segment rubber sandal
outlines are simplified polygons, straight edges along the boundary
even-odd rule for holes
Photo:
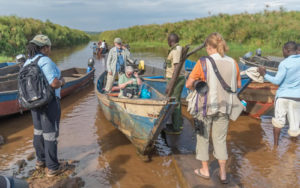
[[[210,179],[210,176],[203,175],[200,170],[201,169],[195,169],[194,173],[198,176],[205,179]]]
[[[226,174],[226,179],[224,180],[222,180],[220,176],[220,172],[219,170],[218,175],[219,179],[221,184],[228,184],[229,182],[227,176]]]

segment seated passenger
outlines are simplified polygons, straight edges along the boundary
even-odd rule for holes
[[[120,89],[120,92],[119,97],[124,98],[138,98],[139,94],[139,87],[142,83],[142,81],[139,77],[137,72],[134,72],[133,67],[129,66],[127,66],[125,70],[125,74],[121,74],[119,78],[118,84]]]

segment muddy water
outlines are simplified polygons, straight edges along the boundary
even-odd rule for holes
[[[159,139],[157,146],[157,153],[151,162],[144,162],[142,158],[137,155],[134,147],[126,138],[105,119],[97,103],[93,84],[83,90],[65,98],[62,102],[62,115],[60,127],[59,148],[59,158],[65,159],[80,160],[75,170],[77,176],[82,177],[85,182],[85,187],[181,187],[171,156],[167,156],[172,152],[165,145],[163,139]],[[273,149],[273,142],[272,127],[270,119],[266,118],[262,121],[243,116],[237,122],[231,123],[228,135],[228,149],[230,153],[230,163],[229,170],[242,186],[247,187],[300,187],[300,143],[299,139],[292,140],[287,134],[287,130],[284,128],[278,149]],[[0,135],[4,136],[7,144],[0,146],[0,174],[11,175],[18,170],[14,164],[17,160],[26,158],[27,155],[33,152],[32,141],[33,127],[30,112],[22,115],[16,115],[0,119]],[[52,57],[61,69],[72,67],[86,67],[86,63],[92,52],[90,44],[68,49],[54,50]],[[152,49],[151,52],[144,50],[133,49],[133,56],[139,59],[144,59],[146,63],[150,63],[156,67],[161,68],[166,50]],[[25,170],[18,177],[26,176],[29,170],[33,169],[35,161],[28,161]],[[97,75],[104,70],[104,63],[101,59],[96,61]],[[185,143],[186,147],[179,151],[188,152],[191,148],[189,143]]]
[[[161,154],[153,157],[151,162],[144,162],[144,159],[137,155],[134,146],[127,140],[125,136],[112,126],[112,124],[105,119],[98,105],[94,90],[93,84],[81,91],[65,98],[61,101],[62,105],[62,114],[60,126],[60,134],[58,144],[58,154],[60,159],[65,159],[80,160],[74,172],[85,180],[85,187],[180,187],[172,161],[171,157],[166,155],[166,152],[160,152]],[[30,112],[22,115],[16,115],[1,119],[0,134],[6,138],[6,144],[0,146],[0,174],[11,175],[17,172],[17,166],[13,164],[18,160],[23,159],[35,150],[32,148],[33,127]],[[53,58],[57,63],[61,69],[72,67],[86,67],[87,59],[93,54],[89,44],[88,46],[80,47],[73,49],[73,53],[70,49],[53,51]],[[24,169],[17,177],[27,177],[28,171],[34,168],[35,160],[31,161],[26,160],[28,165]],[[95,66],[98,74],[104,70],[104,64],[103,59],[97,60]],[[164,149],[165,146],[161,143],[160,148],[164,151],[168,151],[168,148]]]

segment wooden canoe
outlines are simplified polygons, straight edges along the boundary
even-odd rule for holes
[[[260,66],[265,67],[270,74],[274,74],[278,71],[278,67],[280,63],[283,59],[284,58],[271,56],[264,57],[256,56],[251,57],[253,58],[248,59],[240,58],[240,63],[242,63],[242,64],[250,67],[254,66],[256,67]]]
[[[276,93],[278,86],[268,82],[264,83],[261,83],[251,82],[249,78],[245,77],[242,77],[242,88],[238,90],[240,100],[244,100],[247,102],[247,106],[246,111],[250,116],[256,118],[260,118],[260,116],[269,112],[274,108],[274,101]],[[145,77],[144,80],[145,82],[162,93],[164,93],[166,88],[166,80],[159,76],[155,76],[153,77]],[[181,96],[181,102],[183,105],[187,105],[187,103],[185,99],[187,97],[188,93],[188,89],[184,86]]]
[[[99,76],[95,90],[96,91],[99,104],[106,118],[128,138],[141,154],[145,155],[149,153],[151,150],[154,142],[163,128],[167,118],[177,103],[175,102],[173,98],[168,98],[166,97],[150,86],[146,84],[151,92],[151,99],[145,99],[137,98],[139,99],[118,98],[118,90],[116,94],[112,93],[108,94],[103,93],[104,81],[106,77],[107,72],[105,72]]]
[[[9,115],[21,112],[18,101],[18,94],[17,87],[18,89],[17,79],[12,79],[14,80],[9,80],[1,82],[0,83],[0,117]],[[66,82],[66,84],[62,87],[61,92],[61,97],[64,97],[83,87],[85,85],[94,79],[94,74],[95,70],[94,69],[90,72],[86,74],[86,69],[82,68],[72,68],[64,70],[61,73],[64,78]]]
[[[269,82],[261,83],[252,82],[246,87],[244,91],[239,94],[239,97],[247,102],[247,106],[246,111],[252,117],[256,118],[260,118],[260,116],[266,114],[274,109],[274,102],[278,86],[273,84]]]
[[[6,66],[1,67],[0,70],[0,76],[5,76],[9,74],[13,74],[18,73],[21,68],[23,65],[23,63],[19,63],[21,64],[9,64]]]

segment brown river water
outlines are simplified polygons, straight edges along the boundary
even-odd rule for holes
[[[121,132],[114,128],[112,124],[106,120],[98,104],[93,83],[79,92],[67,97],[62,100],[62,114],[60,126],[60,134],[58,144],[58,152],[59,158],[79,161],[75,169],[76,174],[85,181],[85,187],[184,187],[180,181],[174,166],[171,149],[167,147],[163,139],[160,137],[156,145],[157,151],[150,162],[145,162],[136,152],[134,147]],[[235,177],[241,187],[300,187],[300,138],[292,139],[287,135],[287,129],[283,129],[278,149],[273,149],[273,138],[272,127],[269,116],[259,120],[242,115],[237,121],[230,124],[228,136],[228,148],[230,155],[230,165],[227,170]],[[14,115],[0,119],[0,135],[4,136],[6,143],[0,147],[0,174],[13,175],[17,170],[15,162],[21,159],[25,159],[27,155],[34,151],[32,144],[33,128],[30,112],[22,115]],[[92,53],[91,44],[67,49],[53,50],[52,58],[58,65],[62,69],[73,67],[86,67],[88,59]],[[161,68],[166,50],[160,51],[153,49],[132,49],[134,58],[142,59],[156,67]],[[34,168],[35,160],[27,162],[25,170],[16,177],[26,177],[29,170]],[[95,65],[97,76],[104,70],[104,59],[97,59]],[[183,152],[189,151],[190,143],[184,143],[187,147]]]

